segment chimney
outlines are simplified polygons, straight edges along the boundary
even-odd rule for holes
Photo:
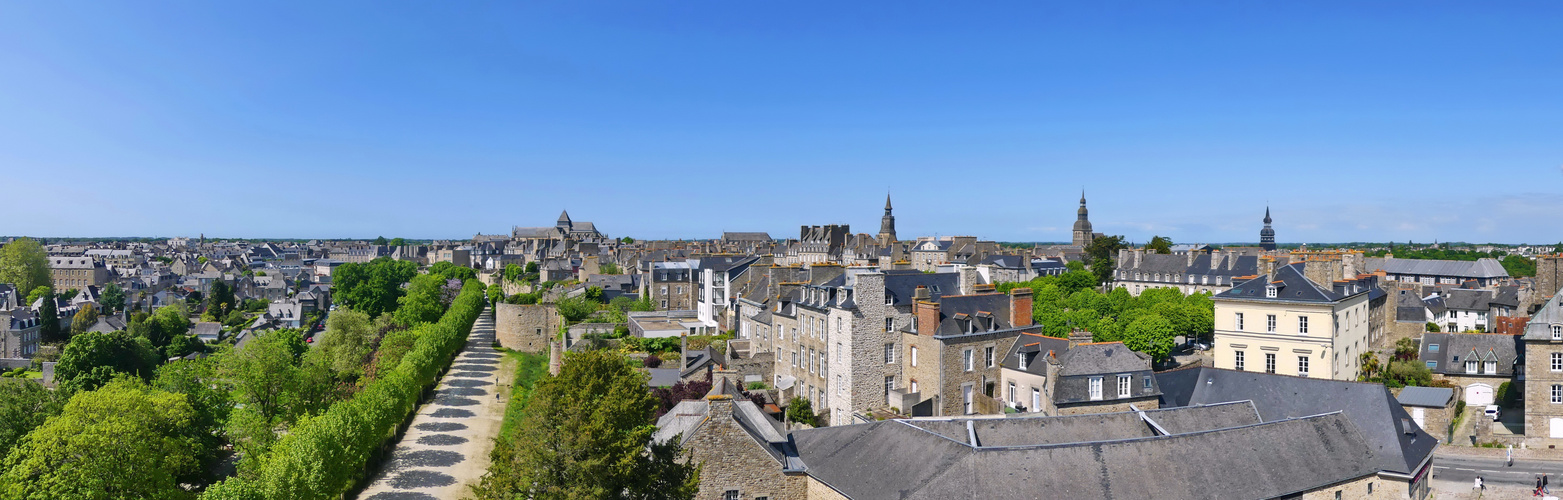
[[[1191,267],[1193,266],[1198,253],[1195,251],[1191,250],[1186,253],[1186,267]]]
[[[978,284],[980,280],[977,271],[974,267],[967,266],[963,266],[958,270],[959,294],[964,295],[969,295],[975,293],[974,286]]]
[[[1269,256],[1262,256],[1258,258],[1257,269],[1257,273],[1261,276],[1265,276],[1269,281],[1274,281],[1275,262],[1276,258]]]
[[[710,420],[714,422],[723,422],[732,418],[735,402],[726,387],[727,378],[716,378],[712,389],[704,398],[707,402]]]
[[[974,294],[987,294],[996,293],[996,286],[991,284],[977,284],[972,286]]]
[[[914,302],[913,308],[914,310],[915,334],[932,336],[937,333],[940,317],[940,305],[935,302],[930,302],[925,299]]]
[[[679,368],[681,371],[687,369],[688,358],[687,345],[687,341],[688,333],[680,333],[680,352],[681,352],[679,364]]]
[[[556,340],[549,343],[549,371],[551,375],[556,376],[562,371],[562,347]]]
[[[1070,348],[1074,347],[1081,344],[1091,343],[1094,340],[1092,334],[1088,331],[1076,328],[1072,328],[1068,337],[1068,344]]]
[[[1144,249],[1133,249],[1134,261],[1134,265],[1133,267],[1137,269],[1141,267],[1144,253]]]
[[[1012,326],[1017,327],[1031,326],[1033,318],[1032,291],[1030,288],[1017,288],[1010,291],[1010,306],[1011,316],[1010,321]]]
[[[913,299],[917,301],[925,301],[929,299],[929,292],[926,286],[917,286],[914,292]]]

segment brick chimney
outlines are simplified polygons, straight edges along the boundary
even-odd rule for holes
[[[978,284],[973,286],[973,294],[987,294],[996,293],[996,286],[991,284]]]
[[[916,334],[933,336],[938,329],[940,314],[940,305],[935,302],[928,301],[924,298],[915,302],[913,306],[916,325]]]
[[[1033,318],[1033,307],[1032,290],[1029,288],[1017,288],[1010,291],[1010,323],[1015,327],[1031,326]]]

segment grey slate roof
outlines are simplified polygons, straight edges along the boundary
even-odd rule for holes
[[[1395,298],[1396,310],[1396,320],[1408,322],[1424,322],[1428,321],[1427,310],[1427,306],[1422,299],[1415,294],[1404,290],[1398,290]]]
[[[1488,311],[1494,294],[1489,290],[1453,289],[1448,292],[1444,302],[1448,309],[1471,311]]]
[[[1435,260],[1427,259],[1370,258],[1365,258],[1364,269],[1373,270],[1381,269],[1390,274],[1441,276],[1465,278],[1501,278],[1510,276],[1497,259],[1485,258],[1474,261]]]
[[[1266,422],[1336,411],[1342,412],[1361,430],[1363,438],[1376,457],[1379,470],[1409,475],[1433,453],[1438,441],[1414,424],[1409,415],[1383,385],[1199,367],[1157,373],[1158,383],[1163,390],[1162,407],[1248,400],[1253,402]]]
[[[1560,298],[1563,298],[1563,292],[1553,296],[1533,315],[1525,328],[1523,338],[1528,341],[1552,341],[1551,331],[1553,326],[1563,326],[1563,303],[1560,303]]]
[[[928,287],[931,300],[936,300],[946,294],[959,294],[959,277],[957,273],[941,273],[929,274],[914,270],[890,270],[884,272],[884,279],[886,292],[893,300],[895,306],[910,305],[915,291],[918,286],[924,286]]]
[[[1037,375],[1045,375],[1045,357],[1048,352],[1062,353],[1068,349],[1068,340],[1059,338],[1043,336],[1039,334],[1023,332],[1011,348],[1000,361],[1001,367],[1008,369],[1026,372]],[[1023,371],[1020,367],[1019,361],[1022,356],[1026,359],[1026,367]]]
[[[1397,401],[1404,406],[1415,406],[1441,408],[1447,406],[1453,397],[1453,389],[1445,387],[1431,387],[1409,386],[1402,389],[1401,393],[1397,397]]]
[[[1437,363],[1429,368],[1434,373],[1453,375],[1467,375],[1464,364],[1473,359],[1483,364],[1488,361],[1495,361],[1497,370],[1496,376],[1511,377],[1515,375],[1514,367],[1516,363],[1523,363],[1523,349],[1519,336],[1498,334],[1448,333],[1430,333],[1423,333],[1419,355],[1420,361]],[[1485,370],[1485,366],[1478,366],[1478,370]]]
[[[1006,418],[947,418],[906,420],[909,425],[961,442],[969,441],[967,422],[971,423],[979,445],[988,447],[1057,444],[1141,438],[1162,435],[1146,419],[1154,421],[1169,433],[1177,434],[1250,425],[1262,422],[1256,410],[1249,402],[1235,402],[1216,405],[1150,410],[1144,411],[1145,418],[1133,411],[1069,416],[1029,416]]]
[[[924,431],[903,420],[796,431],[792,435],[809,475],[852,499],[1130,498],[1183,499],[1280,497],[1374,474],[1376,457],[1349,418],[1337,413],[1225,429],[1157,437],[1065,444],[1004,447],[973,446]],[[1286,453],[1276,453],[1276,443],[1286,443]]]
[[[1321,287],[1305,277],[1302,270],[1302,263],[1276,267],[1273,278],[1269,275],[1236,284],[1230,289],[1217,294],[1214,298],[1223,299],[1235,299],[1261,301],[1327,303],[1334,302],[1359,293],[1367,293],[1368,289],[1362,289],[1355,293],[1343,294]],[[1267,298],[1267,287],[1272,285],[1277,287],[1277,298]]]

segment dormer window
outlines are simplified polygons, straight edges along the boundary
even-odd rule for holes
[[[1552,340],[1556,341],[1563,340],[1563,325],[1552,325],[1551,330]]]
[[[893,305],[894,303],[894,296],[889,293],[885,293],[885,299],[884,304],[887,305]]]
[[[1274,285],[1266,286],[1266,298],[1276,298],[1278,295],[1278,289]]]
[[[1018,360],[1017,365],[1020,370],[1027,370],[1027,358],[1024,353],[1017,353]]]

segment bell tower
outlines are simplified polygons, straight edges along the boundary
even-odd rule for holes
[[[892,214],[892,207],[889,193],[887,193],[886,203],[882,219],[880,231],[876,239],[879,247],[888,247],[897,241],[894,216]]]
[[[1074,224],[1072,245],[1083,248],[1090,245],[1094,237],[1092,226],[1088,218],[1088,213],[1084,191],[1079,202],[1079,207],[1077,211],[1077,220]]]

